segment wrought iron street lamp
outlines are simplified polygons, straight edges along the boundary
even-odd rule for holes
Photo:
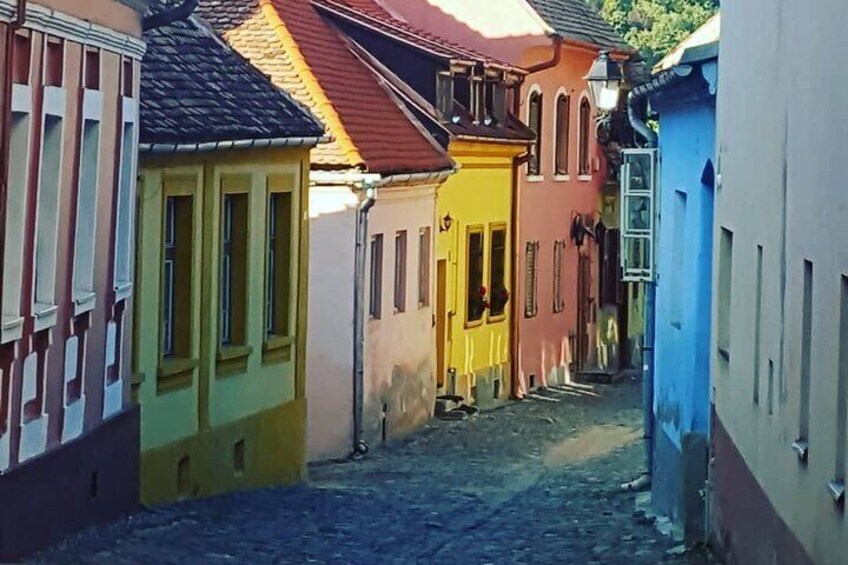
[[[619,63],[610,58],[610,51],[601,51],[599,55],[594,61],[588,74],[585,78],[589,85],[590,96],[595,107],[602,112],[609,112],[617,108],[623,80],[622,72]]]

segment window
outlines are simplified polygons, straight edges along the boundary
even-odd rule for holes
[[[84,71],[84,88],[91,90],[100,90],[100,53],[98,49],[89,47],[85,50]]]
[[[489,270],[489,279],[491,288],[490,305],[490,317],[498,317],[504,315],[509,296],[506,286],[506,267],[505,263],[506,259],[506,226],[498,226],[492,228],[491,233]]]
[[[482,319],[485,308],[486,298],[483,278],[484,274],[484,235],[481,227],[470,228],[467,237],[467,293],[466,314],[467,322],[476,322]]]
[[[396,313],[400,313],[405,312],[406,307],[407,253],[407,232],[404,230],[396,233],[395,242],[394,288],[394,308]]]
[[[581,101],[580,108],[580,126],[579,149],[579,174],[585,176],[591,174],[590,165],[590,146],[591,124],[591,108],[589,100],[585,98]]]
[[[482,122],[485,116],[486,106],[484,82],[482,78],[473,78],[471,81],[471,111],[475,122]]]
[[[538,92],[532,92],[529,97],[528,112],[528,126],[536,135],[536,143],[531,147],[530,156],[528,163],[528,175],[534,176],[540,174],[540,158],[542,150],[542,94]]]
[[[503,124],[506,120],[507,108],[507,92],[506,85],[501,82],[491,80],[486,82],[486,102],[487,114],[499,124]]]
[[[281,337],[290,335],[291,270],[292,264],[292,192],[273,192],[268,195],[266,282],[265,327],[266,337],[277,336]]]
[[[371,250],[369,307],[369,313],[371,318],[380,320],[382,311],[382,274],[383,252],[383,234],[375,234],[371,240]]]
[[[722,226],[720,233],[719,250],[719,257],[717,321],[717,344],[719,356],[727,362],[730,358],[730,332],[731,298],[733,239],[733,233]]]
[[[567,175],[569,171],[568,161],[569,157],[570,114],[570,97],[565,94],[560,94],[557,99],[556,104],[556,130],[555,137],[556,141],[555,164],[555,175]]]
[[[136,176],[137,146],[137,101],[125,96],[122,101],[122,114],[119,183],[117,193],[114,253],[114,278],[115,300],[120,301],[130,297],[132,290],[132,273],[131,269],[133,253],[132,241],[134,206],[133,192]]]
[[[443,119],[449,119],[453,112],[454,88],[454,77],[449,73],[446,72],[437,74],[436,81],[436,90],[437,102],[436,106],[439,113]]]
[[[538,311],[537,298],[537,255],[539,247],[539,242],[534,241],[532,242],[527,242],[525,248],[525,301],[524,308],[526,318],[536,317]]]
[[[839,327],[839,350],[837,386],[836,445],[836,457],[835,482],[840,483],[844,493],[846,466],[846,453],[848,436],[848,277],[843,275],[840,279],[840,289],[841,307]]]
[[[34,276],[33,313],[36,319],[35,327],[36,331],[52,326],[55,322],[56,252],[58,235],[59,201],[63,151],[63,126],[65,107],[65,92],[62,88],[51,86],[44,86],[44,111],[37,200],[36,235],[34,250]]]
[[[687,194],[679,190],[674,192],[674,199],[672,249],[672,265],[675,267],[670,269],[671,286],[670,307],[670,324],[680,329],[682,323],[683,291],[683,274],[685,267],[685,251],[687,243],[685,239],[685,227],[687,207]]]
[[[161,301],[162,323],[162,357],[167,358],[191,358],[192,283],[193,263],[193,197],[185,194],[180,196],[166,196],[164,206],[162,288]]]
[[[813,265],[811,261],[805,260],[803,264],[803,290],[801,344],[800,406],[799,411],[799,436],[798,443],[803,443],[806,447],[809,441],[811,400],[810,387],[812,332],[813,294]]]
[[[753,364],[754,362],[753,372],[754,376],[753,393],[753,400],[754,404],[760,404],[761,348],[761,336],[762,316],[763,294],[763,247],[757,244],[756,281],[755,312],[754,323],[755,323]]]
[[[64,59],[64,41],[58,38],[48,37],[46,41],[44,77],[44,85],[47,86],[61,87],[63,83]]]
[[[419,307],[424,307],[429,306],[430,296],[430,274],[431,252],[431,231],[430,227],[424,227],[419,230],[419,257],[418,280],[418,299]]]
[[[238,193],[224,192],[221,205],[220,272],[219,307],[220,316],[219,329],[219,342],[222,346],[243,345],[246,341],[247,271],[248,233],[248,193]]]
[[[553,313],[561,313],[564,309],[564,305],[562,283],[562,276],[563,252],[565,245],[565,241],[555,241],[553,251]]]
[[[83,118],[78,181],[73,280],[73,298],[77,315],[93,308],[95,295],[94,284],[94,264],[97,218],[97,192],[99,173],[100,129],[102,110],[102,96],[99,91],[85,89],[83,96]]]

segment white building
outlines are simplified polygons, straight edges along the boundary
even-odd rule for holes
[[[718,104],[718,174],[714,233],[712,368],[714,393],[711,521],[714,535],[734,564],[845,564],[848,533],[844,508],[848,387],[848,209],[844,164],[848,153],[848,117],[844,105],[848,74],[839,59],[848,17],[848,4],[843,0],[822,0],[813,3],[790,0],[751,0],[723,3]]]

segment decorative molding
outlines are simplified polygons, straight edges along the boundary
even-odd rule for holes
[[[46,7],[35,4],[28,4],[26,12],[25,28],[61,37],[68,40],[141,59],[146,49],[145,43],[141,39],[116,31],[104,26],[86,21]],[[0,22],[11,22],[15,16],[16,8],[16,0],[0,0]],[[147,3],[143,0],[118,0],[131,6],[140,10]]]

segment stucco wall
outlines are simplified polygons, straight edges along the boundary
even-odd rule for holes
[[[353,442],[353,329],[354,264],[357,197],[348,186],[335,187],[313,186],[310,190],[310,260],[309,317],[307,347],[307,433],[308,457],[310,461],[344,457],[351,453]]]
[[[844,186],[845,131],[848,127],[848,115],[843,111],[846,74],[833,72],[833,60],[822,53],[840,53],[848,7],[842,0],[823,0],[814,7],[785,0],[755,0],[724,4],[718,106],[718,148],[722,186],[716,198],[712,372],[717,416],[779,516],[817,564],[843,564],[848,535],[844,514],[834,505],[826,485],[845,470],[836,461],[837,448],[845,444],[845,425],[837,425],[837,406],[846,400],[838,385],[846,370],[839,365],[845,354],[845,335],[840,336],[840,314],[844,300],[842,276],[848,271],[848,225],[845,221],[848,199]],[[800,434],[804,260],[812,261],[809,458],[804,465],[790,445]],[[721,227],[733,232],[730,294],[721,292]],[[729,304],[729,361],[717,352],[717,333],[723,304]],[[776,530],[749,540],[761,544],[760,563],[785,562],[785,557],[768,551],[780,534]],[[746,532],[721,529],[717,533],[731,552]],[[762,285],[757,285],[757,245],[762,246]],[[754,402],[755,377],[759,373],[759,403]],[[762,297],[761,316],[757,320],[755,304]],[[732,506],[717,509],[731,514]]]

